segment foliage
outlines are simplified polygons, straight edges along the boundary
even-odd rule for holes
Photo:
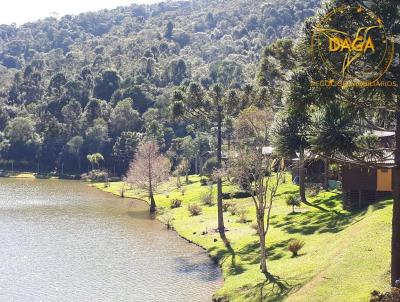
[[[189,204],[188,206],[188,210],[192,216],[197,216],[202,214],[202,210],[203,211],[201,206],[197,204],[193,203],[194,204]]]
[[[108,173],[106,171],[98,170],[93,170],[83,174],[81,176],[82,181],[83,180],[88,180],[96,182],[103,182],[107,181],[108,177]]]
[[[292,213],[296,212],[295,211],[295,207],[300,207],[301,203],[301,199],[299,195],[295,194],[292,194],[287,197],[286,202],[288,206],[292,207]]]
[[[398,288],[392,288],[392,290],[391,291],[386,293],[382,293],[378,291],[373,291],[371,294],[370,302],[396,302],[400,301],[400,289]]]
[[[175,198],[171,200],[170,208],[172,209],[181,207],[182,201],[182,200]]]
[[[304,241],[303,241],[296,239],[292,239],[288,244],[288,249],[292,254],[293,257],[297,257],[298,256],[298,252],[303,248],[305,244]]]
[[[203,193],[200,198],[201,202],[203,205],[210,206],[214,205],[214,203],[212,191],[208,191],[210,192],[203,192]]]

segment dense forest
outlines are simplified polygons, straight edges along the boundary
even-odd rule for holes
[[[149,6],[137,5],[75,16],[68,15],[58,19],[52,17],[19,26],[0,25],[0,168],[7,169],[37,170],[41,172],[61,172],[79,174],[88,170],[89,162],[87,155],[101,153],[105,160],[98,163],[113,174],[124,174],[141,140],[150,137],[157,141],[162,152],[170,156],[174,163],[186,152],[194,153],[193,160],[204,152],[216,150],[213,128],[199,127],[190,119],[172,119],[172,105],[176,86],[188,87],[195,81],[205,92],[215,84],[220,84],[226,91],[237,90],[240,96],[251,90],[258,72],[260,58],[264,47],[279,39],[287,37],[296,38],[305,19],[315,14],[320,4],[320,0],[248,1],[243,0],[225,1],[197,0],[161,3]],[[228,118],[223,123],[223,136],[229,141],[232,123]],[[186,169],[198,169],[199,163],[194,160]]]

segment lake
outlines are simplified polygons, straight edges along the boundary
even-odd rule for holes
[[[165,226],[150,217],[147,204],[143,202],[119,198],[75,181],[20,179],[12,179],[0,178],[0,301],[157,301],[180,302],[211,301],[212,294],[221,286],[222,281],[220,271],[203,250],[183,240],[174,232],[166,230]]]

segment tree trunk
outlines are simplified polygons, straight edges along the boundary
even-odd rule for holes
[[[259,230],[260,248],[260,268],[262,273],[267,276],[268,272],[267,263],[267,257],[266,242],[266,238],[264,222],[264,218],[260,216],[258,223]]]
[[[189,177],[188,179],[189,169],[190,162],[188,159],[187,162],[185,174],[185,178],[186,184],[189,184]]]
[[[152,213],[156,212],[156,205],[154,197],[152,191],[150,194],[150,213]]]
[[[220,233],[225,233],[224,221],[223,212],[222,189],[222,180],[219,176],[217,182],[217,195],[218,217],[218,229]],[[222,108],[219,108],[218,111],[217,132],[217,168],[220,169],[222,168],[222,112]]]
[[[79,174],[81,170],[81,159],[79,155],[78,156],[78,170]]]
[[[329,168],[329,163],[328,159],[324,159],[324,179],[323,186],[325,190],[328,190],[329,188],[328,178]]]
[[[396,111],[396,140],[395,163],[395,167],[393,168],[392,179],[393,201],[394,199],[393,206],[392,226],[391,261],[391,283],[393,287],[395,285],[395,281],[400,278],[400,111]]]
[[[302,149],[300,150],[299,161],[299,186],[301,202],[306,203],[307,201],[305,191],[305,169],[304,150]]]

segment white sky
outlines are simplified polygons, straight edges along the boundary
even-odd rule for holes
[[[89,11],[97,11],[105,8],[110,9],[120,6],[125,6],[133,3],[142,4],[150,4],[162,1],[158,0],[8,0],[1,4],[0,15],[0,24],[4,24],[17,23],[18,26],[23,23],[37,20],[51,15],[56,12],[60,16],[68,14],[77,14]]]

